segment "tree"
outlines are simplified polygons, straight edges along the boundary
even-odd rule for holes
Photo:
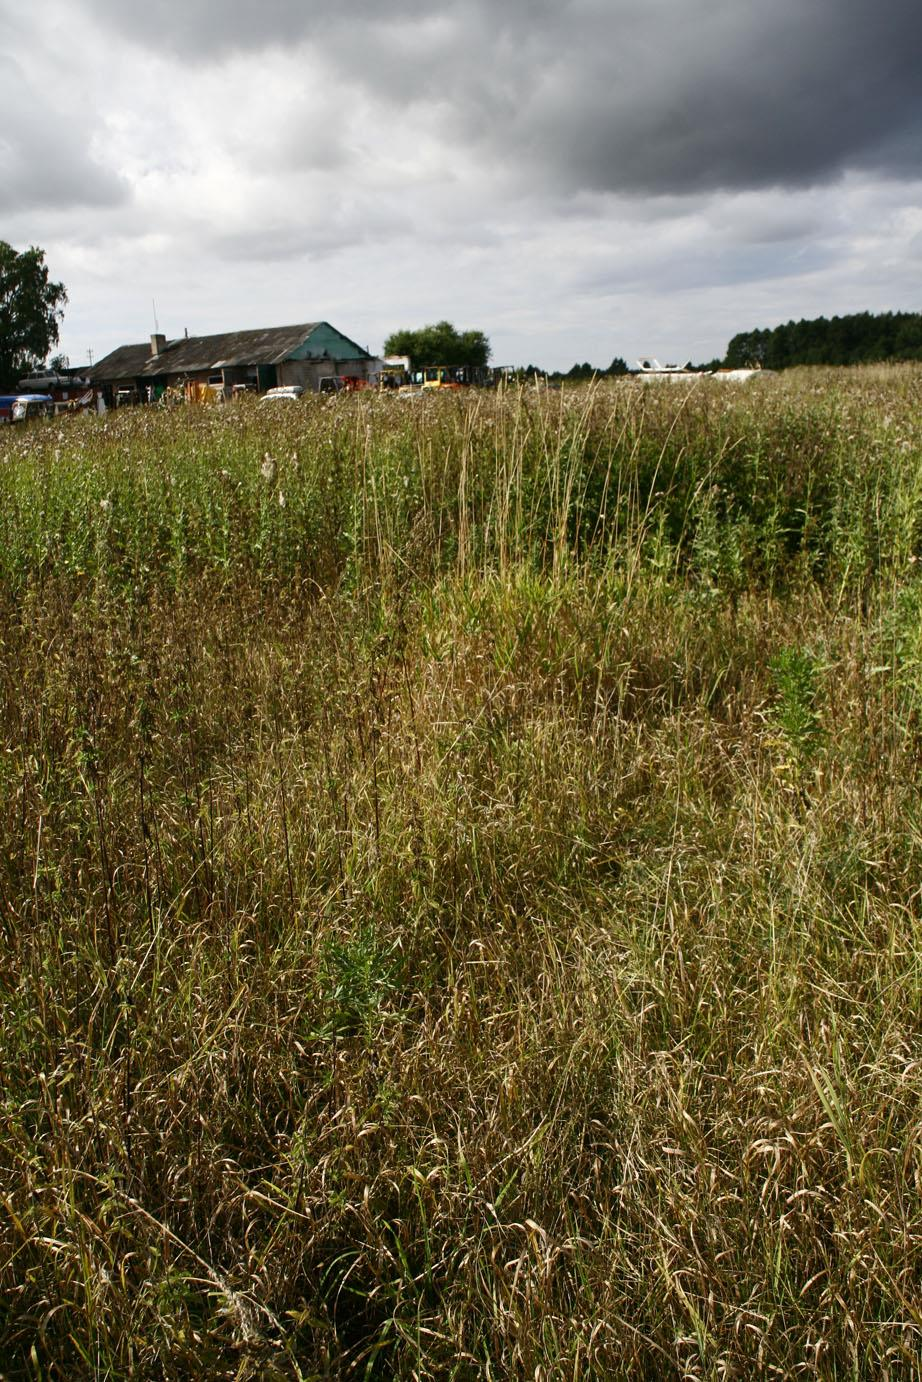
[[[50,281],[43,250],[33,246],[19,254],[5,241],[0,241],[0,386],[14,386],[19,378],[44,361],[59,338],[59,325],[67,295],[63,284]]]
[[[409,357],[414,368],[436,365],[457,366],[465,365],[486,366],[492,353],[489,341],[482,331],[470,330],[459,332],[449,321],[443,321],[415,330],[399,330],[389,335],[384,345],[384,355],[404,355]]]
[[[758,329],[753,331],[737,334],[729,342],[724,362],[727,368],[747,368],[763,366],[771,332]]]
[[[795,365],[844,365],[893,359],[902,360],[922,358],[922,313],[885,313],[876,315],[864,312],[847,315],[788,322],[771,329],[760,329],[738,334],[729,343],[725,360],[727,366],[759,364],[778,370]]]

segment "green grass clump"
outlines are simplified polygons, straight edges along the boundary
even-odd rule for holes
[[[306,399],[282,414],[241,407],[118,415],[0,435],[0,1205],[0,1372],[13,1377],[288,1377],[913,1376],[922,1366],[920,664],[918,371],[797,372],[738,391],[706,382],[687,396],[625,384],[426,399]]]

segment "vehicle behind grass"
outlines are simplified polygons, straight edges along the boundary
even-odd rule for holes
[[[301,385],[286,385],[284,386],[276,386],[266,391],[260,398],[260,405],[282,402],[294,402],[301,398],[304,391]]]
[[[9,424],[26,422],[42,417],[52,416],[54,412],[54,401],[51,395],[31,393],[15,393],[17,394],[0,395],[0,424],[5,423]]]

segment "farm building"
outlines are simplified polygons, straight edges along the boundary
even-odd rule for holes
[[[107,404],[150,401],[160,396],[166,388],[181,388],[190,394],[209,390],[229,396],[234,390],[249,389],[260,393],[281,385],[299,385],[306,390],[319,390],[321,378],[340,374],[366,379],[378,362],[367,351],[324,321],[283,327],[242,331],[203,336],[187,336],[170,341],[162,334],[151,335],[150,343],[121,346],[93,366],[90,372],[92,383],[102,391]]]

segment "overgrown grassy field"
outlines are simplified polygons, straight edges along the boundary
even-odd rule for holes
[[[789,373],[742,389],[605,387],[425,398],[310,398],[290,407],[136,412],[0,433],[0,1375],[9,1378],[295,1378],[912,1377],[922,1371],[922,419],[922,369]]]

